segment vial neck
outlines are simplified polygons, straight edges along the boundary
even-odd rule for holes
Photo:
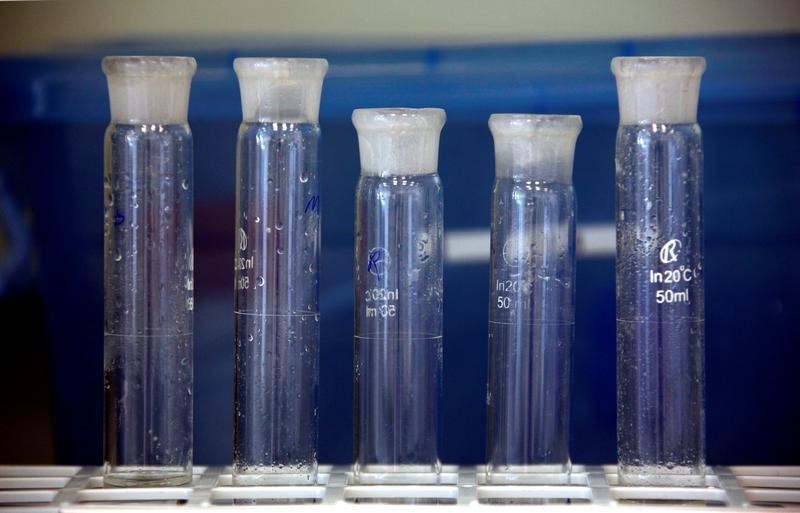
[[[394,178],[423,177],[436,175],[438,171],[423,170],[408,168],[389,168],[385,167],[373,168],[369,168],[361,167],[361,176],[368,177],[376,177],[388,179]]]
[[[572,162],[554,162],[552,163],[542,163],[535,166],[529,165],[523,166],[506,163],[498,163],[496,170],[496,179],[510,179],[526,181],[539,181],[555,183],[572,184]]]

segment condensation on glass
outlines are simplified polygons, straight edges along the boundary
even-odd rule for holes
[[[324,59],[239,58],[234,61],[242,98],[243,121],[239,129],[237,148],[236,242],[234,264],[235,377],[233,463],[234,485],[258,485],[317,484],[317,402],[319,347],[319,303],[320,196],[317,163],[319,136],[318,113],[322,84],[328,65]]]
[[[702,208],[702,136],[696,118],[700,80],[706,61],[698,57],[615,58],[610,65],[617,81],[620,117],[616,148],[617,259],[616,264],[617,330],[617,403],[619,480],[624,485],[704,486],[704,290]]]
[[[446,115],[442,109],[359,109],[353,112],[353,121],[358,133],[361,164],[361,174],[356,191],[355,292],[355,481],[361,483],[436,482],[441,468],[438,453],[439,410],[442,364],[442,319],[443,203],[437,167],[439,135]]]
[[[489,122],[495,145],[496,174],[492,204],[491,267],[489,317],[488,448],[487,479],[492,484],[523,483],[530,479],[539,480],[550,473],[554,483],[564,479],[570,469],[569,446],[569,410],[570,352],[574,334],[575,266],[575,202],[572,181],[573,158],[576,140],[582,126],[580,116],[546,116],[519,114],[494,114]]]
[[[107,77],[112,120],[105,134],[104,215],[104,272],[105,484],[117,486],[163,486],[184,484],[191,480],[192,441],[193,231],[192,137],[187,121],[190,82],[196,68],[195,60],[187,57],[106,57],[101,65]]]

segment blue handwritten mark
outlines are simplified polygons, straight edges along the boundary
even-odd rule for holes
[[[305,206],[304,213],[313,212],[319,212],[320,199],[319,195],[313,195],[308,201]]]
[[[118,210],[117,209],[114,218],[114,226],[119,226],[124,223],[125,219],[125,216]]]
[[[367,271],[372,274],[381,279],[381,264],[384,260],[384,250],[381,248],[375,248],[370,252],[368,262],[368,266]]]

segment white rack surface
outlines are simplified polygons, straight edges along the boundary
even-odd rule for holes
[[[575,465],[571,474],[529,485],[486,485],[482,467],[444,467],[438,484],[404,485],[349,485],[349,467],[321,466],[318,486],[231,486],[230,468],[195,466],[192,484],[186,486],[153,488],[119,488],[103,487],[101,468],[72,466],[0,466],[0,509],[24,512],[144,511],[238,510],[289,511],[357,511],[370,512],[376,509],[399,511],[443,510],[468,508],[475,510],[512,508],[523,503],[534,509],[600,509],[621,507],[625,509],[678,509],[685,511],[704,509],[709,506],[729,510],[800,510],[800,466],[786,467],[735,466],[710,468],[705,487],[689,488],[618,486],[615,466],[589,466]]]

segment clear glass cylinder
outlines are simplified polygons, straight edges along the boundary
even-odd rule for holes
[[[581,123],[580,116],[544,116],[517,114],[491,115],[489,123],[495,142],[496,174],[492,203],[491,270],[489,317],[488,450],[487,479],[492,484],[514,483],[524,484],[527,478],[541,479],[543,473],[551,473],[555,483],[570,469],[569,446],[569,409],[570,351],[574,336],[575,264],[575,198],[572,183],[573,154]]]
[[[103,60],[103,70],[107,76],[112,118],[105,136],[104,288],[105,454],[105,484],[117,486],[178,485],[190,482],[192,470],[193,229],[192,136],[186,120],[190,82],[196,68],[195,59],[184,57],[108,57]]]
[[[441,109],[360,109],[353,112],[353,122],[358,132],[362,170],[356,193],[355,290],[355,476],[360,484],[429,481],[440,473],[438,451],[439,403],[441,391],[442,355],[443,204],[437,165],[439,136],[446,115]]]
[[[233,481],[235,485],[317,484],[317,401],[319,349],[318,273],[320,241],[320,198],[317,161],[319,135],[318,115],[321,87],[328,63],[321,59],[247,59],[236,59],[233,65],[239,78],[244,118],[239,130],[237,147],[236,240],[234,271],[235,375]]]
[[[614,58],[611,66],[617,80],[621,121],[617,136],[616,155],[617,256],[616,267],[617,313],[617,389],[619,478],[622,485],[704,486],[704,294],[702,205],[702,142],[696,116],[700,77],[706,66],[703,58],[646,57],[642,58]]]

